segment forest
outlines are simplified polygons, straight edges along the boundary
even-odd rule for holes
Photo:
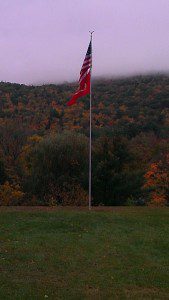
[[[77,83],[49,84],[34,86],[4,82],[0,82],[0,205],[83,205],[87,205],[88,197],[88,165],[89,131],[89,97],[80,98],[75,106],[68,107],[66,104],[77,87]],[[92,205],[169,205],[169,75],[165,74],[149,75],[136,76],[125,78],[100,78],[93,80],[92,113]]]

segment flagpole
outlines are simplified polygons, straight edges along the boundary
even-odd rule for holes
[[[92,150],[91,152],[92,144],[92,114],[91,110],[92,106],[92,65],[91,63],[90,77],[90,110],[89,114],[90,122],[89,120],[90,124],[90,128],[89,131],[90,129],[89,140],[89,210],[91,210],[91,180],[92,164]],[[89,31],[91,36],[91,61],[92,63],[92,35],[94,31]]]

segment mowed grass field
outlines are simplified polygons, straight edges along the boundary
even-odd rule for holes
[[[57,209],[24,209],[20,211],[12,208],[0,208],[0,299],[72,299],[169,299],[169,208],[135,208],[125,207],[123,208],[112,208],[105,211],[97,211]]]

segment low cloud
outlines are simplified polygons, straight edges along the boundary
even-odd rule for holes
[[[89,30],[95,30],[93,38],[93,76],[113,76],[130,75],[142,73],[163,72],[169,71],[169,41],[168,36],[169,20],[168,16],[169,6],[169,0],[144,0],[140,1],[130,0],[88,0],[84,1],[74,0],[69,1],[65,0],[34,0],[7,0],[1,3],[0,34],[0,42],[1,46],[0,55],[1,66],[0,75],[0,80],[20,83],[33,84],[52,82],[73,81],[78,79],[80,69],[89,41]]]

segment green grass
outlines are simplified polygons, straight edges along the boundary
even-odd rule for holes
[[[110,212],[101,211],[97,212],[71,211],[36,212],[0,211],[0,299],[67,299],[106,299],[169,299],[169,210],[165,208],[156,209],[150,208],[126,208]]]

